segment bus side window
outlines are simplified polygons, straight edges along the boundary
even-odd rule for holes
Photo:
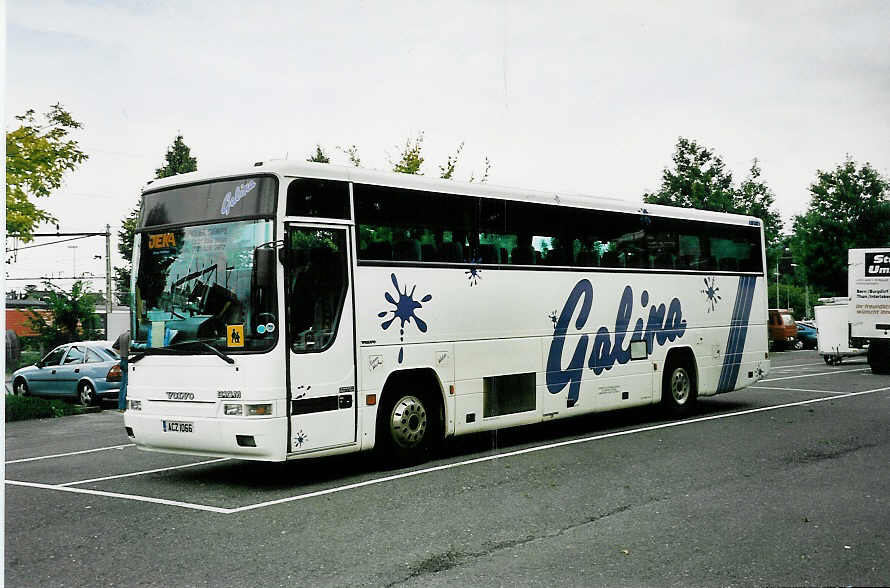
[[[349,192],[348,182],[305,178],[293,179],[288,186],[286,209],[286,216],[296,216],[346,219],[350,219]]]

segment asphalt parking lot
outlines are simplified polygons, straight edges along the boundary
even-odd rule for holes
[[[457,439],[436,460],[408,469],[383,469],[363,456],[271,464],[153,454],[136,450],[123,432],[122,416],[114,410],[50,420],[6,424],[5,579],[9,586],[186,585],[653,585],[890,585],[890,376],[875,376],[861,358],[829,368],[814,351],[774,353],[772,372],[754,388],[702,400],[696,416],[669,422],[652,410],[631,410]]]

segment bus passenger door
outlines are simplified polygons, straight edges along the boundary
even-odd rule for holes
[[[357,418],[354,315],[349,228],[334,226],[311,226],[290,223],[286,226],[285,245],[285,289],[288,386],[289,452],[310,452],[355,443]]]

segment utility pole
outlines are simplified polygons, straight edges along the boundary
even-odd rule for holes
[[[112,310],[112,285],[111,262],[110,254],[111,248],[111,240],[110,225],[107,223],[105,236],[106,240],[106,322],[106,339],[108,336],[108,324]]]

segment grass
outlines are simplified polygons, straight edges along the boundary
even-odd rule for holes
[[[83,411],[72,404],[58,399],[49,400],[40,398],[11,395],[7,394],[5,404],[6,413],[5,418],[6,422],[44,418],[58,417],[76,414]]]

